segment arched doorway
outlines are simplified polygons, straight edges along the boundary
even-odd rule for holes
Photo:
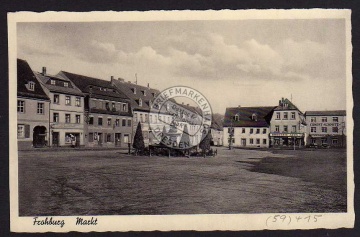
[[[46,146],[46,139],[45,141],[46,135],[46,127],[44,126],[35,126],[33,130],[33,146],[36,147],[41,147]]]

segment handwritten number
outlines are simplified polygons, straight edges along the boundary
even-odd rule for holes
[[[314,215],[314,222],[317,222],[317,217],[321,217],[323,215]]]

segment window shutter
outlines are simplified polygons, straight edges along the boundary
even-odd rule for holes
[[[26,123],[25,128],[25,138],[29,138],[30,136],[30,125],[27,125]]]

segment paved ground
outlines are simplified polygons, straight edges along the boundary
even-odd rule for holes
[[[72,151],[54,152],[50,151],[34,152],[19,152],[19,199],[21,216],[46,215],[106,215],[139,214],[251,213],[288,212],[346,212],[346,156],[345,151],[334,150],[302,151],[288,151],[228,150],[220,147],[218,157],[202,158],[134,157],[122,153],[125,151]]]

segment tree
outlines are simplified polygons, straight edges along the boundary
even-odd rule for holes
[[[209,150],[210,150],[210,143],[212,139],[212,136],[210,132],[210,128],[208,131],[207,129],[207,133],[203,133],[203,136],[201,141],[199,145],[199,146],[203,153],[204,157],[206,157],[206,151]]]
[[[185,153],[188,153],[188,157],[189,155],[190,150],[191,146],[191,143],[188,130],[187,125],[188,124],[185,124],[183,132],[180,140],[179,147],[180,148],[184,148]]]
[[[144,151],[145,147],[144,139],[143,136],[142,131],[141,124],[139,121],[134,138],[133,147],[135,150],[137,156],[138,152],[142,153]]]

